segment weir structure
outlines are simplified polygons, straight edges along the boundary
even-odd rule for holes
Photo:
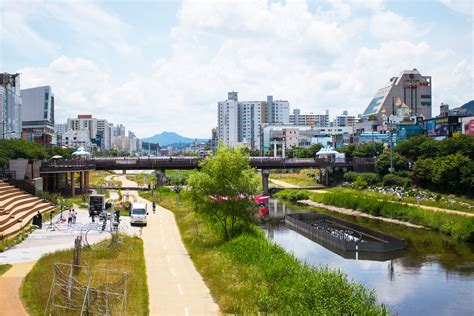
[[[324,214],[310,213],[296,213],[285,215],[285,225],[306,237],[314,241],[346,258],[381,260],[387,260],[399,256],[404,248],[405,244],[403,239],[387,234]],[[376,254],[371,256],[370,254]]]

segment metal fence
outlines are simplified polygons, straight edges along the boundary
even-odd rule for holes
[[[287,214],[285,218],[285,222],[289,227],[310,239],[317,242],[322,242],[338,249],[346,251],[373,252],[388,252],[400,250],[404,249],[404,240],[387,234],[364,227],[353,223],[322,214],[308,213],[299,213],[295,214]],[[357,232],[362,235],[365,235],[377,241],[366,241],[342,239],[324,230],[317,229],[310,224],[319,220],[328,220],[342,227],[348,228]]]

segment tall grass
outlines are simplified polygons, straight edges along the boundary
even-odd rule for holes
[[[179,205],[176,201],[176,195],[168,190],[161,189],[160,194],[155,194],[160,204],[174,213],[185,245],[194,263],[220,307],[222,313],[255,315],[261,313],[284,315],[331,315],[354,314],[374,315],[387,314],[386,310],[376,302],[375,293],[366,289],[362,285],[350,282],[343,273],[333,270],[321,268],[314,268],[306,265],[287,253],[279,246],[267,241],[263,233],[256,227],[227,242],[223,241],[215,231],[203,224],[194,214],[185,194],[181,193]],[[150,192],[139,192],[143,197],[150,198]]]
[[[115,247],[109,247],[110,240],[106,240],[91,248],[83,248],[81,251],[81,265],[88,265],[92,268],[110,269],[128,273],[126,314],[131,315],[148,315],[148,292],[145,261],[143,251],[143,241],[137,237],[131,237],[123,235],[121,243],[117,243]],[[36,263],[32,270],[28,273],[23,282],[20,291],[21,297],[30,315],[43,315],[47,303],[51,282],[53,278],[53,267],[54,263],[58,262],[67,264],[72,263],[73,254],[73,250],[68,250],[58,251],[44,256]]]
[[[334,191],[324,194],[310,194],[310,198],[317,202],[356,210],[373,215],[396,219],[425,226],[447,234],[459,240],[471,242],[474,242],[474,218],[455,214],[451,214],[418,208],[413,206],[385,200],[380,200],[375,197],[369,196],[361,192],[354,191],[351,195],[343,191]]]

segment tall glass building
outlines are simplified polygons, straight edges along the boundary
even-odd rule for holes
[[[0,115],[0,139],[21,138],[22,122],[22,102],[20,86],[20,74],[0,73],[0,96],[1,100]]]

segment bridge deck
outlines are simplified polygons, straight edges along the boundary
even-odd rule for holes
[[[41,168],[41,173],[48,173],[69,172],[91,170],[139,170],[194,169],[198,168],[203,159],[192,157],[142,157],[124,158],[120,157],[118,158],[99,158],[72,160],[54,160],[43,162]],[[349,160],[342,162],[334,162],[324,158],[308,159],[278,158],[268,157],[250,157],[249,160],[251,167],[259,169],[287,169],[310,168],[338,167],[343,168],[351,167],[356,163],[362,163],[355,161]],[[374,164],[373,160],[369,161],[365,160],[363,164]]]

